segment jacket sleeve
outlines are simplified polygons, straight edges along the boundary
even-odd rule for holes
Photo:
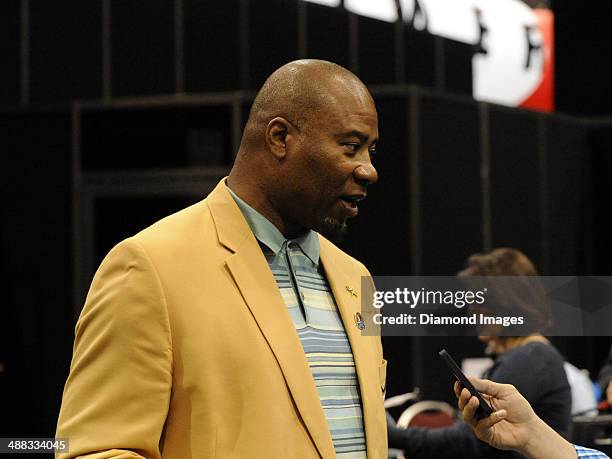
[[[64,390],[56,437],[69,439],[69,452],[57,456],[61,458],[84,457],[95,458],[160,458],[160,441],[169,406],[172,377],[172,348],[170,327],[163,290],[155,269],[145,252],[133,239],[128,239],[115,247],[106,257],[95,276],[76,327],[73,355],[70,371]]]

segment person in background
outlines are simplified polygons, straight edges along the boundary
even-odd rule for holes
[[[475,378],[469,378],[474,387],[483,395],[494,411],[490,416],[478,420],[475,415],[479,401],[456,381],[453,389],[458,399],[458,407],[462,414],[464,421],[471,426],[475,435],[482,441],[493,447],[503,450],[512,450],[529,459],[587,459],[610,459],[607,455],[600,451],[571,444],[543,421],[534,411],[529,403],[514,386]]]
[[[603,392],[603,399],[607,400],[608,404],[612,407],[612,347],[606,363],[602,368],[600,372],[598,382]]]
[[[529,402],[537,414],[558,433],[565,437],[569,435],[571,420],[571,391],[564,366],[564,359],[548,339],[540,332],[551,324],[551,315],[544,297],[538,289],[527,289],[519,296],[510,296],[514,301],[508,306],[513,312],[530,318],[520,330],[525,336],[488,336],[480,335],[479,339],[487,345],[485,352],[495,358],[495,364],[483,375],[488,379],[501,383],[513,384]],[[488,253],[472,255],[468,259],[466,268],[457,275],[461,277],[476,276],[538,276],[538,272],[530,259],[521,251],[511,248],[497,248]],[[501,294],[513,295],[514,291]]]
[[[546,304],[535,289],[529,289],[528,294],[517,296],[504,296],[505,300],[511,299],[508,314],[527,316],[530,329],[519,331],[528,336],[480,336],[479,339],[487,344],[488,353],[496,357],[494,365],[487,371],[486,377],[496,382],[512,384],[525,396],[538,415],[557,432],[566,438],[569,433],[571,418],[571,393],[564,367],[564,359],[550,342],[539,332],[550,324],[550,314]],[[398,429],[388,423],[389,447],[404,450],[408,458],[453,458],[516,457],[516,453],[495,449],[477,439],[467,424],[459,422],[450,427],[435,429],[414,427],[403,430]],[[537,271],[532,262],[521,251],[511,248],[498,248],[484,254],[475,254],[468,258],[466,268],[457,274],[461,277],[482,276],[538,276]],[[500,292],[510,295],[514,292]]]

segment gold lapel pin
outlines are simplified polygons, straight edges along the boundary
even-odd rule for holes
[[[358,294],[356,290],[352,287],[347,285],[346,288],[346,289],[353,297],[357,298],[358,296]]]
[[[356,312],[354,316],[355,321],[356,325],[359,330],[364,330],[366,327],[365,323],[360,312]]]

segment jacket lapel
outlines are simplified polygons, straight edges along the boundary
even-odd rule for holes
[[[304,423],[320,454],[324,458],[336,457],[330,433],[306,357],[292,320],[267,262],[258,243],[238,207],[229,193],[223,180],[207,198],[217,230],[220,243],[234,253],[227,258],[226,264],[247,305],[276,358]]]
[[[372,362],[373,342],[373,337],[362,336],[362,331],[357,327],[356,313],[361,313],[361,275],[355,268],[354,262],[335,256],[333,251],[337,249],[324,239],[320,238],[321,244],[321,261],[325,269],[325,273],[340,313],[351,346],[356,367],[360,390],[364,420],[364,426],[366,437],[367,457],[375,457],[376,428],[375,412],[380,409],[380,401],[376,398],[380,390],[379,384],[378,373],[373,374],[373,365],[377,365],[382,362]]]

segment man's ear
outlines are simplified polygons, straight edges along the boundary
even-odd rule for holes
[[[287,138],[295,133],[295,128],[287,119],[280,117],[275,117],[268,123],[265,134],[266,143],[269,149],[278,160],[283,159],[287,153]]]

